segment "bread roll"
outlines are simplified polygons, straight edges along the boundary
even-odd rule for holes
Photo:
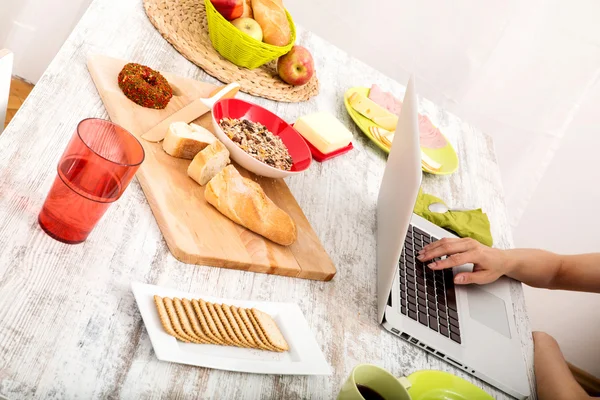
[[[263,33],[263,42],[277,46],[285,46],[289,44],[291,39],[291,32],[290,25],[287,19],[285,9],[281,0],[252,0],[252,10],[254,14],[254,19],[258,22],[262,29]]]
[[[198,183],[203,186],[207,183],[226,166],[230,162],[229,157],[229,152],[223,143],[218,140],[216,141],[198,153],[189,166],[187,171],[188,175]]]
[[[163,150],[173,157],[188,159],[192,159],[202,150],[209,145],[216,141],[215,136],[209,131],[202,127],[195,124],[188,124],[184,122],[173,122],[170,126],[163,142]]]
[[[251,4],[251,0],[244,0],[244,5],[243,12],[241,16],[241,17],[254,18],[253,16],[253,12]]]
[[[291,217],[268,198],[260,185],[249,179],[242,177],[233,165],[228,165],[212,179],[207,184],[204,195],[206,200],[218,210],[233,221],[264,237],[282,245],[291,245],[297,238],[296,227]]]

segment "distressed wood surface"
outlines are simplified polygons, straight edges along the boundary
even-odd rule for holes
[[[358,130],[344,110],[343,95],[346,88],[377,83],[402,97],[405,88],[300,27],[297,42],[312,50],[322,87],[320,95],[303,104],[286,104],[240,95],[267,107],[291,122],[301,115],[318,110],[333,112],[354,134],[355,150],[344,156],[321,164],[315,162],[307,172],[286,181],[339,271],[330,283],[184,264],[172,257],[136,179],[112,207],[84,244],[71,246],[50,239],[38,226],[37,215],[56,174],[56,164],[78,122],[85,117],[108,117],[85,65],[87,53],[98,53],[135,61],[187,77],[218,83],[177,53],[154,29],[143,12],[141,0],[98,0],[93,3],[0,139],[0,394],[12,398],[290,398],[333,398],[352,368],[359,363],[375,363],[399,376],[423,369],[440,369],[462,376],[500,399],[508,396],[383,330],[376,322],[375,205],[386,156]],[[297,302],[335,373],[331,376],[314,377],[253,375],[220,371],[160,362],[156,359],[129,286],[133,280],[229,298]],[[492,140],[422,98],[419,108],[444,132],[460,155],[460,171],[448,177],[424,176],[424,191],[443,197],[451,206],[481,207],[489,213],[496,246],[510,247],[512,242]],[[512,283],[513,305],[529,374],[533,385],[533,347],[521,284]]]

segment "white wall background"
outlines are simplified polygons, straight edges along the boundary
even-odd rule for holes
[[[459,115],[495,138],[513,225],[517,225],[525,207],[580,103],[585,101],[591,88],[597,84],[600,71],[600,27],[594,21],[595,16],[600,15],[600,2],[593,0],[542,0],[490,2],[463,0],[448,2],[437,0],[380,0],[376,2],[365,0],[286,0],[286,5],[301,24],[371,65],[402,82],[408,79],[409,71],[414,69],[417,75],[419,91],[425,96]]]
[[[522,247],[545,247],[554,251],[567,254],[600,251],[600,235],[596,232],[600,217],[594,210],[600,203],[600,186],[598,182],[598,147],[600,140],[598,122],[600,98],[600,86],[596,85],[588,100],[583,104],[568,129],[555,156],[526,209],[515,233],[515,241]],[[551,332],[560,343],[568,359],[578,366],[600,378],[600,295],[559,291],[555,292],[526,288],[525,293],[532,324],[537,329]]]
[[[599,119],[595,106],[600,103],[600,24],[595,23],[600,12],[600,2],[593,0],[543,0],[488,2],[461,0],[450,2],[430,0],[283,0],[297,22],[399,81],[404,82],[413,69],[417,75],[417,86],[421,94],[447,108],[494,137],[517,246],[539,247],[566,253],[600,251],[600,238],[594,228],[600,218],[590,208],[600,200],[595,149],[600,146]],[[0,0],[0,47],[8,47],[15,52],[15,73],[33,82],[37,80],[91,0]],[[528,289],[526,293],[533,326],[557,336],[570,362],[600,377],[600,314],[600,296]]]
[[[593,0],[543,0],[491,2],[460,0],[449,2],[430,0],[327,0],[284,0],[296,21],[371,65],[402,82],[407,81],[411,69],[417,73],[417,87],[421,94],[443,106],[494,137],[517,247],[543,248],[558,252],[571,253],[600,251],[600,239],[595,227],[600,218],[587,207],[600,203],[596,150],[600,145],[600,120],[597,108],[600,103],[600,26],[594,21],[600,13],[600,2]],[[557,337],[569,361],[600,378],[600,295],[558,292],[527,288],[526,295],[533,329],[546,331]]]
[[[13,73],[31,82],[37,82],[44,71],[85,11],[92,0],[0,0],[0,48],[9,48],[15,55]]]

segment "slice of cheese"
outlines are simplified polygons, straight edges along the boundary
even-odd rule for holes
[[[398,121],[398,117],[394,115],[389,115],[391,116],[373,117],[372,120],[373,122],[378,125],[385,129],[390,131],[394,131],[396,128]]]
[[[391,148],[395,133],[386,130],[378,127],[372,126],[370,129],[371,134],[385,145],[390,148]],[[441,169],[442,165],[431,158],[425,152],[421,151],[422,166],[426,169],[435,172]]]
[[[393,142],[394,132],[389,131],[377,126],[372,126],[368,129],[373,136],[373,137],[382,143],[389,148],[391,148],[392,140]]]
[[[352,133],[334,116],[327,112],[317,112],[299,118],[294,125],[294,128],[307,140],[323,154],[327,154],[337,150],[346,146],[352,141]]]
[[[390,136],[381,136],[383,142],[390,148],[391,148],[394,137],[394,136],[393,132]]]
[[[433,171],[437,171],[441,169],[442,165],[434,160],[422,151],[421,153],[422,163],[425,168]]]
[[[349,98],[348,101],[352,108],[365,117],[371,120],[378,125],[389,131],[395,131],[398,120],[398,117],[374,102],[365,96],[355,91]]]

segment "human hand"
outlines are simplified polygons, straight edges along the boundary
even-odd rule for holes
[[[427,265],[433,270],[440,270],[454,267],[469,263],[474,264],[473,272],[464,272],[457,274],[454,278],[455,284],[487,284],[495,281],[500,277],[508,272],[509,256],[502,250],[491,248],[486,246],[471,238],[444,238],[426,246],[419,252],[418,259],[423,262],[444,256],[448,257],[443,260],[433,262]]]

